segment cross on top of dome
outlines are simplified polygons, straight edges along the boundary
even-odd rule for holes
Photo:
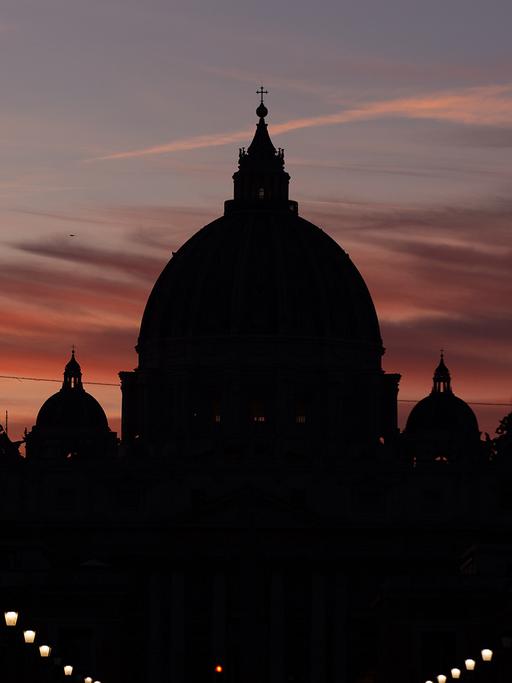
[[[264,118],[268,114],[268,110],[264,103],[264,99],[263,98],[264,94],[268,94],[268,90],[265,90],[261,84],[260,88],[255,92],[260,95],[260,104],[257,109],[256,113],[260,118]]]

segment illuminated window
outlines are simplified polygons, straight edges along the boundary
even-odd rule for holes
[[[264,188],[259,188],[258,193],[258,199],[264,199],[265,195],[265,193]]]
[[[301,399],[296,401],[295,406],[295,424],[306,424],[306,408],[305,401]]]
[[[264,423],[267,421],[266,414],[263,401],[259,400],[252,400],[250,406],[250,418],[252,422],[257,423]]]
[[[212,407],[213,417],[213,421],[216,425],[221,423],[221,410],[220,401],[214,399]]]

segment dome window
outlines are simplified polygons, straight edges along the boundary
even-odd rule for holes
[[[252,400],[250,406],[250,416],[251,422],[256,423],[266,423],[267,419],[263,401],[259,400]]]
[[[214,400],[212,405],[213,421],[216,425],[221,423],[221,408],[220,403],[218,400]]]
[[[306,401],[303,399],[298,399],[295,403],[295,423],[300,425],[306,424]]]

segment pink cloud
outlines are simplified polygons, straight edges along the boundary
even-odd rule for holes
[[[272,135],[278,135],[308,128],[336,125],[387,117],[401,117],[415,119],[430,119],[462,124],[474,124],[492,126],[512,126],[512,83],[502,85],[473,87],[423,95],[370,102],[354,108],[345,109],[331,114],[300,118],[272,125]],[[118,160],[143,157],[224,145],[249,140],[253,133],[252,128],[230,132],[192,136],[153,146],[103,155],[86,161]]]

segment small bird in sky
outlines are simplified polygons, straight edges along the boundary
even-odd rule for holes
[[[74,237],[77,235],[73,234],[69,234],[70,237]]]

